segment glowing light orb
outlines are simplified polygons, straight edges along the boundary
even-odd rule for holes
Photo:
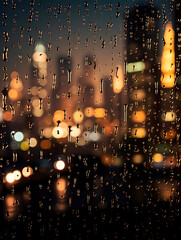
[[[52,131],[52,134],[54,138],[62,138],[64,133],[64,132],[63,128],[59,127],[54,127]]]
[[[15,179],[14,176],[14,174],[12,173],[8,173],[5,178],[8,183],[13,183]]]
[[[31,167],[27,166],[28,167],[24,167],[22,170],[22,175],[26,178],[32,175],[33,173],[33,169]]]
[[[28,142],[24,141],[20,144],[20,146],[21,150],[26,151],[29,149],[29,145]]]
[[[73,118],[76,123],[81,123],[83,121],[84,115],[81,111],[75,111],[73,115]]]
[[[20,132],[16,132],[14,135],[14,137],[15,141],[20,142],[24,139],[24,137],[23,133],[19,131]]]
[[[58,160],[57,162],[56,160],[55,167],[57,170],[63,170],[65,168],[65,164],[64,161],[60,160]]]
[[[16,171],[13,171],[14,178],[15,180],[19,180],[21,177],[21,172],[18,170],[14,170]]]

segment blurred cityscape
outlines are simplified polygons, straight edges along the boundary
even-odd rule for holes
[[[6,44],[9,40],[8,32],[3,30],[4,40],[1,70],[4,74],[1,89],[0,127],[1,131],[0,146],[0,178],[1,218],[6,222],[17,220],[22,216],[22,212],[29,214],[28,209],[42,214],[52,212],[64,214],[75,210],[77,215],[80,209],[85,209],[89,212],[118,209],[122,211],[138,207],[144,209],[155,204],[158,208],[164,203],[173,207],[175,216],[180,210],[180,157],[181,153],[180,142],[180,108],[181,98],[180,87],[181,83],[180,70],[181,48],[181,4],[174,1],[169,1],[171,18],[164,16],[164,4],[162,4],[162,13],[150,0],[150,4],[136,4],[132,7],[125,6],[123,19],[124,29],[121,41],[123,52],[121,60],[113,63],[110,74],[104,74],[104,68],[98,60],[97,52],[92,51],[81,56],[81,62],[77,61],[71,46],[67,47],[67,54],[48,54],[54,47],[53,38],[47,47],[41,39],[42,33],[39,29],[39,40],[35,42],[33,36],[29,40],[29,45],[34,45],[34,51],[32,55],[26,54],[28,63],[29,73],[25,73],[22,65],[22,72],[8,65],[8,49]],[[71,27],[70,18],[70,8],[68,4],[67,26],[67,40],[70,46]],[[114,48],[118,46],[118,36],[114,35],[111,43]],[[101,50],[106,47],[105,37],[101,35]],[[116,18],[119,19],[120,4],[116,3]],[[96,25],[89,24],[89,28],[98,31]],[[90,39],[86,38],[84,47],[88,47]],[[67,11],[59,5],[58,11]],[[8,6],[7,1],[3,1],[3,7]],[[35,1],[30,1],[33,10]],[[89,3],[84,3],[87,12]],[[22,59],[21,53],[18,57],[21,63]],[[80,44],[79,34],[76,43]],[[110,21],[106,28],[111,28]],[[107,57],[102,57],[105,64]],[[152,206],[152,211],[159,211]],[[111,52],[108,58],[114,57]],[[110,12],[112,4],[108,4]],[[6,16],[2,15],[5,23]],[[55,63],[50,65],[53,58]]]

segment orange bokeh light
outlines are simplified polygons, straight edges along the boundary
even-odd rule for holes
[[[144,111],[134,111],[132,114],[132,121],[135,122],[139,123],[144,122],[145,122],[146,118],[146,115]]]
[[[61,121],[64,120],[64,111],[60,110],[56,110],[58,111],[55,111],[53,119],[53,121],[56,125],[57,123],[57,121]]]
[[[51,147],[51,142],[48,140],[42,140],[40,144],[40,147],[43,149],[50,149]]]
[[[6,111],[5,113],[4,111],[3,117],[5,121],[11,121],[13,117],[11,112],[10,111]]]

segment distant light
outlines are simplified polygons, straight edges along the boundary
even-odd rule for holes
[[[40,52],[35,52],[33,55],[33,60],[36,62],[45,62],[46,63],[47,56],[46,53]]]
[[[131,136],[134,138],[145,138],[147,134],[146,129],[144,128],[133,128],[131,132]]]
[[[118,94],[118,92],[119,94],[124,86],[124,77],[123,73],[122,68],[123,67],[119,66],[117,68],[116,76],[114,76],[113,81],[113,89],[114,93]]]
[[[0,122],[4,121],[3,120],[3,111],[1,107],[0,109]]]
[[[13,140],[13,141],[10,142],[10,146],[12,150],[16,150],[19,149],[19,142],[17,142]]]
[[[171,111],[170,112],[166,112],[162,114],[162,120],[167,122],[171,121],[169,122],[174,121],[175,121],[176,117],[176,116],[175,112]]]
[[[62,110],[58,110],[54,112],[53,122],[56,124],[57,124],[57,121],[61,121],[64,120],[64,111]]]
[[[33,110],[33,114],[35,117],[39,117],[43,116],[44,110],[39,108],[40,107],[35,107]]]
[[[42,140],[40,143],[40,147],[43,149],[50,149],[51,147],[51,141],[49,140]]]
[[[11,121],[13,117],[11,112],[10,111],[6,111],[3,113],[3,117],[5,121]]]
[[[176,83],[176,78],[175,74],[171,73],[173,74],[165,74],[167,73],[161,75],[161,86],[164,88],[171,88],[175,87]]]
[[[24,141],[20,144],[20,146],[21,150],[26,151],[29,149],[29,145],[28,142]]]
[[[19,77],[19,73],[15,71],[14,70],[11,74],[11,79]]]
[[[99,141],[100,137],[100,134],[97,132],[91,132],[89,137],[91,141]]]
[[[18,170],[14,170],[16,171],[13,171],[14,178],[15,180],[19,180],[21,177],[21,172]]]
[[[135,122],[139,123],[144,122],[145,122],[146,118],[146,115],[144,111],[133,111],[132,114],[132,121]]]
[[[118,167],[122,165],[123,165],[123,160],[121,158],[116,157],[112,159],[114,160],[113,161],[112,165],[116,167]]]
[[[91,107],[87,107],[84,111],[85,116],[88,117],[92,117],[94,114],[94,109]]]
[[[128,63],[127,66],[127,72],[130,73],[137,72],[141,72],[141,71],[145,70],[145,63],[140,61],[138,62]]]
[[[62,138],[64,133],[64,132],[63,128],[58,127],[54,127],[52,131],[52,134],[54,138]]]
[[[165,131],[164,130],[160,132],[162,133],[160,134],[162,139],[166,139],[166,140],[170,139],[174,139],[175,138],[177,133],[176,132],[174,129],[169,129],[171,130]]]
[[[55,167],[57,170],[63,170],[65,168],[65,164],[64,161],[60,160],[58,160],[57,162],[56,160]]]
[[[18,92],[14,89],[10,89],[8,92],[8,97],[13,101],[17,100],[18,96]]]
[[[72,125],[70,134],[72,137],[76,137],[80,135],[81,133],[81,132],[80,128],[75,127],[77,126],[73,126]]]
[[[34,138],[30,138],[29,142],[29,146],[33,148],[36,147],[37,143],[37,140]]]
[[[133,163],[137,164],[141,164],[142,163],[144,159],[142,154],[134,154],[133,157]]]
[[[45,54],[46,50],[45,46],[41,43],[37,43],[37,45],[35,47],[35,52],[44,52]]]
[[[164,37],[165,44],[163,48],[162,56],[161,61],[161,73],[162,71],[161,78],[161,86],[164,88],[171,88],[175,87],[176,83],[175,77],[175,53],[174,44],[175,46],[174,37],[175,33],[174,31],[171,23],[167,23],[165,30]]]
[[[38,93],[38,87],[37,86],[33,86],[31,89],[31,94],[33,95],[37,95]]]
[[[56,190],[60,193],[64,193],[66,188],[66,184],[67,186],[66,181],[64,178],[59,178],[61,179],[57,179],[56,184]]]
[[[33,97],[31,98],[32,102],[32,105],[35,109],[35,107],[39,107],[39,98],[35,97]]]
[[[46,75],[45,74],[43,75],[38,74],[40,75],[40,79],[38,81],[39,85],[44,86],[46,86],[48,82],[47,79],[46,77],[45,79]],[[43,77],[44,75],[44,79]],[[39,71],[39,73],[40,73],[40,72]]]
[[[106,110],[103,108],[95,108],[94,111],[94,117],[97,118],[104,118],[106,115]]]
[[[141,89],[137,90],[134,90],[131,94],[131,98],[135,101],[142,101],[146,98],[146,94],[145,90]]]
[[[45,99],[47,96],[47,90],[45,89],[41,89],[39,93],[38,94],[39,97],[43,99]]]
[[[83,121],[84,115],[81,111],[75,111],[73,115],[73,118],[76,123],[81,123]]]
[[[113,161],[112,162],[112,157],[111,156],[106,154],[107,155],[102,155],[101,159],[101,163],[106,166],[110,166],[111,165]]]
[[[22,82],[19,78],[15,78],[11,80],[10,85],[11,88],[17,90],[19,92],[23,90],[23,86]]]
[[[49,127],[46,127],[43,132],[44,137],[49,138],[53,137],[52,136],[52,132],[53,128]]]
[[[14,174],[12,173],[8,173],[5,178],[8,183],[13,183],[15,179],[14,176]]]
[[[153,162],[157,162],[158,163],[163,161],[163,155],[159,153],[156,153],[154,154],[152,160],[153,158]]]
[[[19,131],[20,132],[16,132],[14,135],[14,139],[18,142],[21,142],[22,141],[24,137],[23,133]]]
[[[28,167],[24,167],[22,170],[22,175],[27,178],[28,177],[32,175],[33,173],[33,169],[31,167],[27,166]]]
[[[84,146],[86,143],[83,137],[80,137],[78,140],[77,145],[80,146]]]
[[[59,125],[59,128],[60,126],[63,130],[63,133],[62,138],[64,138],[68,136],[68,127],[67,123],[63,122],[62,121]]]
[[[90,132],[86,131],[87,132],[83,132],[82,135],[84,139],[85,142],[88,142],[90,139]]]

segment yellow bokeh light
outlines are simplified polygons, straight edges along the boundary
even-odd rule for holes
[[[63,129],[63,133],[62,138],[64,138],[68,136],[68,127],[67,123],[63,122],[62,121],[59,125],[59,127]]]
[[[39,108],[40,107],[35,107],[33,110],[33,114],[35,117],[39,117],[43,116],[44,110]]]
[[[144,111],[133,111],[132,116],[132,121],[135,122],[139,123],[144,122],[145,122],[146,118],[146,115]]]
[[[56,184],[56,189],[60,194],[60,192],[63,193],[65,192],[66,186],[66,180],[63,178],[59,178],[61,179],[57,179]]]
[[[32,106],[35,107],[39,107],[39,99],[36,97],[32,97],[31,101],[32,99]]]
[[[38,94],[40,98],[45,99],[47,96],[47,90],[45,89],[41,89],[39,93]]]
[[[75,111],[73,115],[73,118],[76,123],[81,123],[83,121],[84,115],[81,111]]]
[[[15,179],[14,176],[14,174],[12,173],[8,173],[5,178],[6,180],[6,182],[11,183],[13,183]]]
[[[22,170],[22,175],[26,178],[32,175],[33,173],[33,169],[31,167],[27,166],[28,167],[24,167]]]
[[[164,44],[163,51],[161,61],[161,73],[162,71],[161,80],[161,86],[164,88],[171,88],[175,87],[176,83],[175,78],[175,59],[174,40],[174,36],[175,34],[173,29],[171,23],[168,23],[166,26],[164,36],[165,46]]]
[[[175,121],[176,117],[176,116],[175,112],[171,111],[170,112],[166,112],[162,114],[162,120],[167,122],[171,121]]]
[[[165,74],[163,75],[162,73],[161,78],[161,86],[164,88],[171,88],[175,87],[176,83],[176,79],[175,74]]]
[[[145,68],[145,63],[140,61],[138,62],[128,63],[127,66],[127,71],[128,73],[137,72],[143,71]]]
[[[21,150],[26,151],[29,149],[29,145],[28,142],[24,141],[23,141],[20,146]]]
[[[30,138],[29,142],[29,146],[33,148],[34,147],[37,145],[37,140],[34,138]]]
[[[15,180],[19,180],[21,177],[21,172],[18,170],[14,170],[16,171],[13,171],[14,178]]]
[[[13,101],[17,100],[18,98],[18,92],[14,89],[10,89],[8,92],[8,97]]]
[[[47,57],[46,53],[42,52],[35,52],[33,55],[33,60],[36,62],[46,62]]]
[[[54,127],[52,131],[52,134],[54,138],[62,138],[64,134],[64,132],[63,128],[59,127]]]
[[[94,117],[97,118],[104,118],[106,114],[106,110],[103,108],[98,108],[94,109]]]
[[[52,132],[53,128],[49,127],[48,127],[44,129],[43,133],[44,137],[49,138],[53,137],[52,136]]]
[[[10,87],[18,91],[18,92],[23,90],[23,86],[22,82],[19,78],[18,76],[17,78],[13,78],[10,83]]]
[[[63,170],[65,168],[65,164],[63,160],[59,160],[55,162],[54,167],[58,170]]]
[[[174,38],[175,34],[173,28],[172,29],[172,24],[170,23],[169,22],[166,26],[164,35],[165,45],[164,47],[167,49],[174,48],[173,44],[174,42]]]
[[[144,159],[142,154],[137,154],[133,155],[133,163],[137,164],[141,164],[142,163]]]
[[[162,162],[163,160],[163,155],[159,153],[155,153],[153,156],[152,160],[154,161],[152,162]]]
[[[84,111],[85,116],[88,117],[92,117],[94,114],[94,109],[91,107],[87,107]]]
[[[53,121],[56,125],[58,121],[60,121],[64,120],[64,111],[60,110],[57,110],[57,112],[56,110],[54,114]]]
[[[144,128],[133,128],[131,132],[131,136],[134,138],[145,138],[147,134],[146,129]]]
[[[75,127],[77,126],[72,126],[71,129],[71,133],[70,133],[72,137],[76,137],[80,135],[81,133],[81,132],[80,128]]]
[[[121,66],[118,66],[117,69],[116,76],[114,76],[113,81],[113,90],[115,94],[116,92],[116,94],[121,92],[121,91],[124,86],[124,77],[123,72]]]

